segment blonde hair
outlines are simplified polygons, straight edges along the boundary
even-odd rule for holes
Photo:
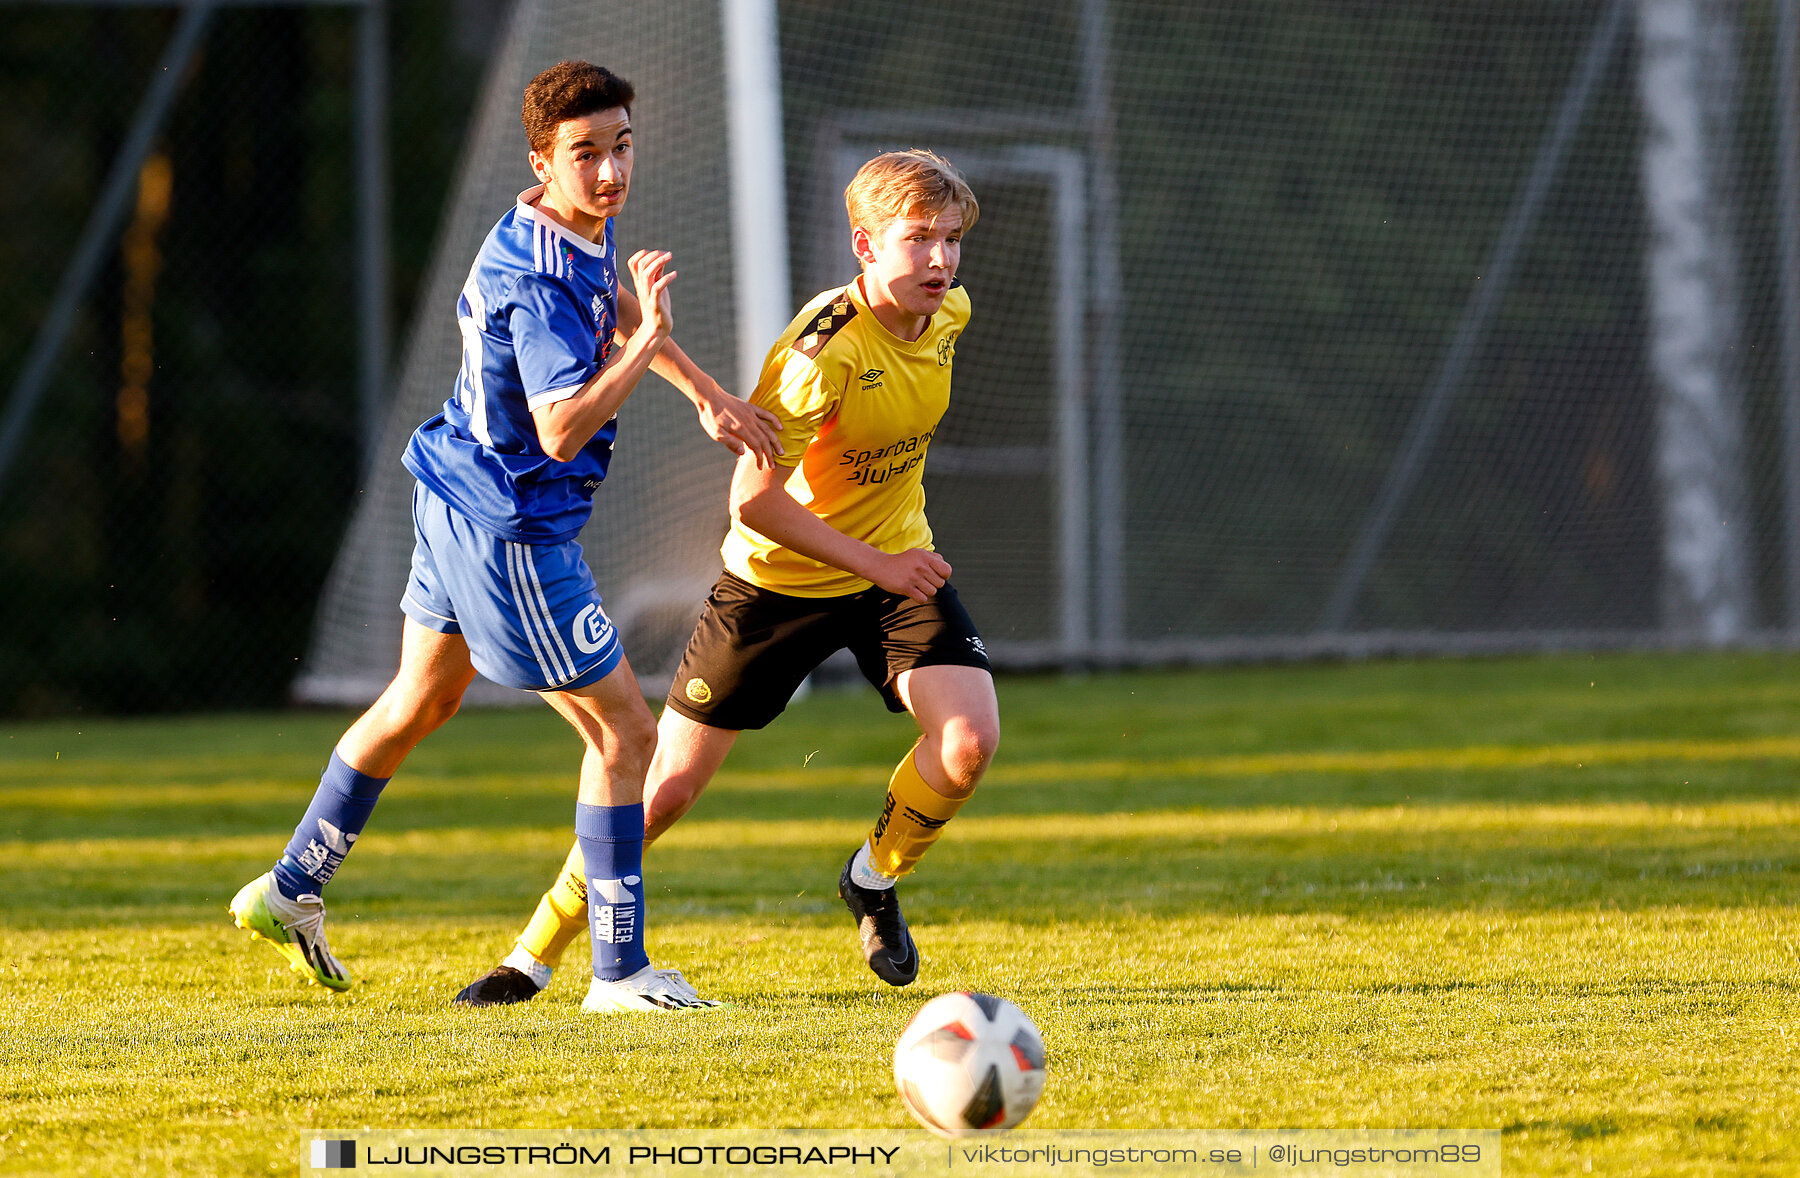
[[[880,154],[863,165],[845,190],[845,202],[851,229],[860,227],[872,233],[896,219],[917,215],[935,215],[954,205],[962,214],[962,231],[972,229],[979,215],[979,207],[970,187],[959,171],[944,158],[924,148]]]

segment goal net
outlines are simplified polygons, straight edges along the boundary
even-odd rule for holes
[[[411,477],[397,461],[414,427],[439,409],[452,386],[462,349],[453,309],[472,259],[496,219],[533,183],[519,119],[520,94],[532,75],[566,57],[596,60],[632,82],[640,97],[633,109],[637,162],[628,209],[615,236],[623,255],[647,246],[672,250],[676,259],[676,338],[685,350],[730,387],[735,344],[718,4],[671,0],[606,5],[562,0],[518,0],[479,100],[399,372],[378,466],[359,503],[322,597],[313,644],[294,694],[310,702],[361,703],[380,693],[397,665],[402,615],[397,611],[412,552]],[[581,543],[629,655],[647,686],[667,680],[717,570],[731,457],[702,433],[687,401],[659,378],[648,377],[622,412],[616,454]],[[469,699],[504,702],[524,695],[478,679]]]
[[[1686,0],[1518,5],[1167,3],[1133,0],[852,5],[789,0],[778,3],[782,127],[766,131],[785,151],[790,307],[854,275],[839,194],[857,163],[883,148],[930,145],[964,168],[983,206],[961,270],[975,313],[958,351],[955,395],[927,462],[928,514],[958,586],[1002,666],[1067,665],[1369,653],[1755,641],[1792,622],[1784,508],[1772,19],[1764,10]],[[738,371],[722,0],[520,0],[486,85],[399,377],[384,451],[393,457],[448,392],[460,349],[451,308],[475,248],[496,217],[529,182],[516,108],[526,79],[563,56],[601,61],[637,85],[638,164],[620,245],[675,251],[677,340],[730,386]],[[717,566],[730,458],[700,433],[684,400],[654,378],[622,412],[617,457],[582,543],[645,683],[666,682]],[[408,477],[391,457],[367,487],[324,597],[298,695],[315,701],[369,699],[393,672],[409,546]],[[1671,200],[1666,176],[1700,177]]]

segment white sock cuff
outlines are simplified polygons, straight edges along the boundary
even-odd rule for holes
[[[894,887],[897,880],[874,869],[871,864],[869,846],[866,839],[857,852],[851,863],[849,872],[852,883],[867,889],[887,890]]]
[[[541,962],[532,955],[521,945],[515,944],[513,949],[504,960],[502,964],[513,968],[527,975],[541,991],[548,986],[552,975],[552,967]]]

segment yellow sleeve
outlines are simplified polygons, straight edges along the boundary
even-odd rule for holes
[[[955,325],[959,333],[966,329],[972,314],[971,301],[966,287],[959,285],[952,288],[945,305],[951,310]]]
[[[779,439],[785,453],[775,458],[777,464],[786,467],[797,466],[822,424],[836,410],[843,381],[831,381],[820,364],[791,347],[777,347],[767,359],[757,386],[751,397],[752,403],[775,414],[780,422]]]

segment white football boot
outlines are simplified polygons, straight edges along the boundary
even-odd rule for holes
[[[244,886],[231,901],[229,911],[238,927],[248,930],[253,938],[265,940],[288,960],[291,970],[308,982],[336,991],[348,990],[352,982],[343,964],[332,954],[323,929],[326,908],[318,895],[306,895],[292,901],[281,894],[270,872]]]
[[[594,1013],[647,1012],[718,1008],[719,1002],[701,998],[677,969],[654,969],[647,965],[628,977],[611,982],[594,976],[582,1005],[582,1011]]]

